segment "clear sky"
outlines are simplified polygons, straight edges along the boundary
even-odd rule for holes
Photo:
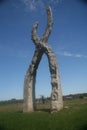
[[[46,16],[45,7],[48,5],[50,5],[52,9],[54,22],[52,32],[49,38],[48,44],[49,42],[49,44],[53,49],[56,54],[57,59],[59,64],[58,65],[60,73],[61,82],[63,95],[76,93],[80,93],[87,92],[87,3],[84,2],[84,0],[0,0],[0,100],[7,100],[13,98],[14,98],[18,99],[23,98],[23,90],[24,78],[27,70],[32,59],[33,54],[35,49],[35,47],[31,39],[31,34],[32,26],[35,21],[39,21],[38,34],[41,37],[45,30],[47,18]],[[50,73],[49,71],[47,57],[44,55],[37,72],[36,85],[36,96],[39,97],[41,96],[39,95],[50,96],[51,92],[50,77]]]

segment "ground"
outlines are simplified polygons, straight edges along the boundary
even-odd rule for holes
[[[50,114],[49,107],[50,106],[49,102],[44,104],[40,103],[37,106],[37,110],[35,112],[31,113],[23,113],[22,110],[22,103],[18,103],[2,104],[0,106],[0,130],[86,130],[87,128],[87,99],[72,99],[70,100],[65,100],[64,103],[64,109],[56,113]]]

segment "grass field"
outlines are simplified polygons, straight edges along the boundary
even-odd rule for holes
[[[12,104],[0,105],[0,130],[87,130],[87,99],[73,99],[75,100],[70,100],[64,101],[64,109],[57,113],[50,114],[48,110],[49,110],[49,104],[38,104],[37,107],[37,111],[36,111],[32,113],[22,113],[22,103]]]

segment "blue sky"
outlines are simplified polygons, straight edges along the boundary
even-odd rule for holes
[[[32,59],[33,54],[35,49],[35,47],[31,39],[31,34],[32,26],[35,21],[39,21],[38,34],[41,37],[44,32],[46,26],[47,16],[46,18],[45,6],[50,5],[52,9],[54,22],[52,32],[49,38],[48,42],[49,44],[53,49],[56,54],[56,56],[58,60],[58,65],[60,73],[61,82],[63,95],[75,93],[80,93],[87,92],[87,4],[83,2],[80,0],[48,0],[46,3],[46,0],[7,0],[1,0],[0,3],[0,100],[7,100],[13,98],[14,98],[18,99],[23,98],[23,90],[24,78],[27,70]],[[44,55],[42,60],[37,71],[36,88],[36,96],[39,97],[42,95],[46,96],[50,96],[51,92],[50,77],[50,73],[49,71],[47,57]]]

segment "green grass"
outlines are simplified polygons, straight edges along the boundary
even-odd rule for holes
[[[87,130],[87,100],[83,100],[76,99],[78,100],[65,101],[64,104],[65,108],[59,112],[57,113],[50,114],[49,112],[41,111],[38,110],[38,111],[31,113],[22,113],[22,107],[19,107],[18,104],[13,105],[15,104],[9,106],[9,103],[8,105],[0,106],[0,130]],[[47,109],[46,105],[45,104],[44,108],[46,107],[46,109]],[[13,106],[15,106],[15,109],[12,108],[14,108]],[[7,106],[8,110],[6,108]],[[2,108],[3,106],[3,110]]]

